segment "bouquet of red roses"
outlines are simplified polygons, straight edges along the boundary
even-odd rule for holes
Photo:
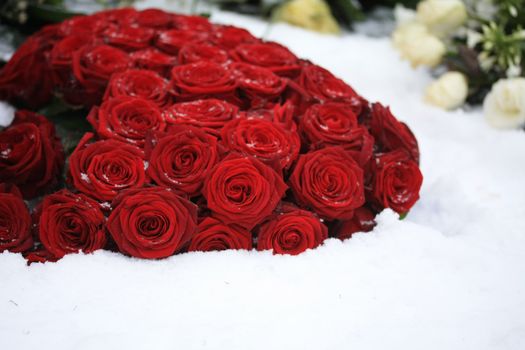
[[[409,128],[394,117],[389,109],[378,103],[371,104],[327,70],[299,58],[280,44],[257,39],[244,29],[213,24],[203,17],[177,15],[156,10],[118,9],[70,19],[44,28],[29,38],[0,72],[0,98],[33,110],[49,104],[53,96],[63,99],[68,105],[85,108],[92,131],[85,134],[67,158],[53,123],[40,113],[19,109],[12,124],[0,133],[0,235],[0,251],[22,252],[29,261],[55,261],[70,253],[107,249],[142,258],[164,258],[180,252],[254,248],[292,255],[320,245],[327,237],[349,238],[354,232],[372,230],[375,215],[385,207],[405,215],[418,199],[422,179],[417,141]],[[26,201],[37,198],[38,203],[30,214]]]

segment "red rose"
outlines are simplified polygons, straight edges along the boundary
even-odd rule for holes
[[[122,71],[128,68],[130,64],[129,58],[126,52],[107,45],[100,45],[88,46],[76,51],[73,55],[73,63],[72,65],[75,78],[83,88],[82,92],[76,92],[83,96],[84,104],[88,106],[98,103],[101,99],[105,90],[108,81],[111,75],[116,72]]]
[[[155,41],[155,46],[165,52],[172,54],[178,54],[179,51],[185,44],[195,42],[202,42],[207,38],[208,34],[203,32],[196,31],[190,30],[185,30],[173,29],[158,33],[156,43]]]
[[[16,184],[27,199],[33,198],[56,186],[58,182],[64,163],[64,153],[60,140],[56,135],[54,125],[43,116],[29,111],[17,111],[10,127],[0,132],[0,181]]]
[[[180,64],[184,64],[193,63],[205,60],[208,61],[212,61],[220,64],[228,61],[229,57],[227,53],[221,49],[215,46],[211,45],[207,43],[188,43],[181,48],[178,54],[178,60]]]
[[[242,62],[257,66],[266,68],[281,76],[293,77],[299,72],[300,68],[298,64],[298,58],[290,51],[285,47],[276,43],[270,42],[265,43],[243,44],[238,46],[233,50],[231,52],[231,57],[238,62]]]
[[[122,26],[135,24],[138,16],[138,11],[132,8],[115,8],[110,10],[101,11],[91,16],[91,17],[95,16],[110,23]]]
[[[173,19],[173,15],[159,9],[152,8],[150,9],[146,9],[137,13],[136,18],[136,22],[139,27],[148,27],[158,29],[168,28],[172,25]]]
[[[142,50],[130,53],[130,58],[134,67],[142,69],[146,69],[154,71],[164,77],[167,77],[172,68],[177,62],[176,57],[170,56],[165,54],[160,51],[153,48]]]
[[[376,215],[369,209],[365,207],[360,207],[355,210],[354,215],[350,220],[342,221],[338,222],[334,229],[336,237],[342,240],[351,238],[354,233],[359,232],[369,232],[375,227],[376,223],[374,220]]]
[[[237,63],[231,66],[238,75],[237,79],[239,86],[250,101],[252,108],[262,107],[266,105],[268,101],[274,100],[279,97],[280,97],[287,85],[286,81],[275,74],[270,70],[242,63]]]
[[[113,210],[108,219],[108,229],[121,252],[136,257],[150,259],[164,258],[172,255],[183,248],[193,236],[196,229],[197,207],[190,202],[178,196],[173,192],[167,189],[156,187],[128,190],[117,197],[113,202]]]
[[[417,163],[410,158],[408,154],[401,150],[391,152],[377,155],[373,162],[371,171],[373,176],[369,192],[375,205],[381,208],[389,208],[401,214],[408,212],[419,198],[419,191],[421,187],[423,178]]]
[[[256,43],[261,41],[248,32],[248,31],[244,29],[231,26],[215,25],[211,41],[218,46],[224,49],[233,49],[239,45],[247,43]]]
[[[77,190],[100,201],[110,201],[120,192],[126,189],[141,187],[147,182],[144,157],[143,151],[135,146],[115,140],[103,140],[90,143],[94,135],[91,133],[86,133],[79,143],[69,159],[68,182]]]
[[[122,96],[105,101],[100,107],[93,107],[87,118],[87,119],[96,131],[98,136],[104,139],[114,139],[137,145],[141,147],[144,145],[146,134],[153,131],[163,131],[166,126],[165,119],[158,106],[153,102],[137,97],[130,97]]]
[[[373,103],[370,118],[370,132],[374,137],[381,152],[387,152],[399,149],[404,151],[417,163],[419,163],[419,148],[416,138],[406,124],[398,121],[392,114],[389,108],[383,106],[379,103]]]
[[[353,105],[352,109],[356,115],[359,115],[367,102],[354,91],[350,86],[327,70],[316,65],[308,64],[303,67],[300,75],[297,81],[301,95],[300,100],[300,112],[304,111],[308,106],[314,103],[332,101],[339,102],[343,102]]]
[[[52,96],[53,84],[52,73],[48,63],[48,52],[51,47],[51,43],[41,36],[39,32],[26,40],[17,50],[6,65],[0,69],[0,100],[6,100],[16,104],[21,104],[35,109],[48,103]]]
[[[174,67],[171,72],[173,91],[174,95],[180,100],[191,100],[214,97],[221,98],[230,101],[235,100],[234,93],[237,86],[236,80],[231,70],[226,67],[212,62],[202,61],[200,62]]]
[[[68,84],[73,80],[72,61],[74,52],[80,49],[88,42],[92,41],[93,39],[90,34],[83,33],[68,36],[56,43],[50,53],[50,64],[54,74],[55,79],[55,83],[61,87]]]
[[[224,224],[220,221],[212,217],[206,217],[198,226],[197,232],[191,241],[189,246],[188,251],[219,251],[231,249],[240,250],[238,249],[248,250],[252,250],[252,236],[250,232],[242,228]]]
[[[301,119],[299,124],[300,130],[313,149],[321,148],[323,147],[340,145],[348,151],[360,165],[364,165],[371,157],[373,152],[374,140],[365,127],[359,126],[357,116],[353,111],[351,105],[341,103],[330,102],[323,104],[318,104],[310,106]]]
[[[328,229],[313,213],[308,211],[299,209],[290,204],[285,204],[279,214],[275,215],[268,221],[261,225],[257,238],[257,250],[266,250],[271,249],[274,254],[285,254],[296,255],[301,253],[308,249],[313,249],[320,245],[324,240],[328,238]]]
[[[206,133],[202,130],[188,125],[175,125],[169,128],[169,133],[162,135],[157,134],[153,135],[147,148],[149,162],[148,173],[155,183],[161,186],[172,188],[177,194],[185,196],[192,197],[200,195],[201,189],[205,178],[209,172],[215,165],[218,162],[219,158],[216,138]]]
[[[103,35],[105,42],[112,46],[114,46],[126,51],[133,51],[143,49],[149,47],[155,35],[154,29],[132,26],[118,26],[114,25],[109,27],[104,31]]]
[[[365,201],[364,195],[363,172],[357,163],[341,146],[325,148],[300,156],[289,180],[291,188],[298,203],[311,209],[319,215],[328,219],[347,219],[351,218],[355,209],[363,205]]]
[[[178,29],[199,32],[207,32],[212,29],[212,25],[206,17],[200,16],[178,15],[173,15],[173,26]]]
[[[228,122],[237,117],[238,107],[221,100],[215,99],[203,99],[197,101],[178,103],[171,106],[166,112],[166,117],[168,122],[174,124],[189,124],[200,128],[211,135],[218,136],[223,126]]]
[[[0,184],[0,253],[6,250],[17,253],[25,251],[29,249],[33,246],[33,241],[31,233],[31,228],[32,224],[30,215],[27,207],[18,188],[7,184]]]
[[[288,130],[276,123],[262,119],[237,119],[226,124],[222,130],[221,134],[222,144],[229,150],[254,157],[279,171],[289,168],[298,156],[301,145],[299,135],[294,131]]]
[[[80,252],[89,253],[104,247],[106,243],[106,236],[104,228],[105,218],[97,203],[93,200],[81,194],[74,194],[65,189],[50,195],[46,196],[41,204],[37,209],[35,215],[37,226],[38,235],[45,249],[55,257],[60,258],[67,254]]]
[[[43,248],[25,252],[21,255],[27,260],[27,265],[31,265],[33,263],[38,263],[55,262],[59,260],[59,259]]]
[[[242,157],[231,154],[218,164],[217,164],[206,179],[203,189],[203,194],[207,200],[208,207],[213,213],[216,218],[227,224],[235,224],[250,230],[266,217],[270,215],[279,202],[287,188],[281,177],[271,168],[251,157]]]
[[[246,111],[240,112],[240,117],[248,119],[262,119],[271,121],[278,124],[291,131],[296,131],[297,127],[295,123],[294,118],[295,106],[289,101],[287,101],[283,104],[276,104],[272,107],[273,106],[268,106],[265,108],[251,109]]]
[[[115,97],[130,96],[140,97],[155,103],[159,106],[164,106],[170,103],[170,97],[167,92],[168,82],[156,73],[152,71],[133,69],[128,70],[112,75],[105,93],[104,100],[107,100]]]
[[[77,16],[67,19],[60,23],[58,31],[62,37],[65,37],[73,35],[99,35],[108,27],[109,23],[108,21],[103,19],[99,14],[90,16]]]

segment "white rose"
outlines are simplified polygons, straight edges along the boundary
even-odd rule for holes
[[[446,51],[445,45],[440,39],[429,33],[429,32],[425,25],[417,22],[411,22],[402,25],[397,28],[393,34],[393,45],[400,51],[402,58],[409,60],[414,68],[420,65],[432,67],[440,63],[443,56]]]
[[[438,36],[443,37],[453,32],[465,22],[467,18],[467,12],[465,6],[461,0],[423,0],[417,6],[417,19],[421,22],[428,26],[429,30],[434,34]]]
[[[452,110],[462,105],[465,101],[468,94],[468,85],[466,77],[462,73],[456,72],[448,72],[443,75],[437,80],[432,83],[426,90],[425,96],[424,100],[428,103],[446,110]]]
[[[503,79],[494,84],[491,91],[485,98],[483,106],[485,117],[489,124],[497,128],[503,128],[507,129],[514,128],[519,128],[525,125],[525,78],[515,78],[513,79]]]
[[[274,11],[273,18],[278,21],[282,21],[301,27],[323,33],[339,33],[340,29],[326,2],[322,0],[291,0],[281,5]]]

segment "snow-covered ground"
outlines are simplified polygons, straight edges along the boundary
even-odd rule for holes
[[[19,254],[0,254],[0,349],[229,349],[302,349],[363,349],[444,350],[525,349],[525,133],[491,130],[484,122],[480,111],[446,113],[423,104],[420,95],[430,79],[425,71],[414,71],[397,57],[387,39],[372,39],[357,35],[348,35],[341,38],[322,36],[283,25],[274,25],[266,37],[286,44],[297,54],[324,66],[346,80],[367,98],[390,104],[395,115],[409,124],[419,139],[425,179],[420,200],[406,220],[400,222],[390,210],[380,214],[378,227],[370,234],[359,234],[345,243],[330,239],[323,247],[295,257],[240,251],[186,254],[159,261],[142,261],[107,252],[68,256],[58,263],[27,266]],[[249,28],[256,35],[263,35],[268,27],[262,22],[235,15],[219,13],[214,20]]]

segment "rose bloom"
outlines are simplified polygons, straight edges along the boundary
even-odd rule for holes
[[[159,133],[151,135],[146,146],[149,162],[148,173],[155,183],[161,186],[170,188],[179,195],[193,197],[200,195],[204,179],[219,160],[218,144],[216,138],[195,127],[188,125],[181,124],[168,127],[168,133],[163,134]]]
[[[136,16],[136,22],[139,27],[147,27],[151,28],[160,29],[168,28],[172,25],[173,19],[173,15],[170,13],[160,10],[161,9],[150,8],[138,12]]]
[[[203,194],[207,201],[207,206],[216,218],[227,224],[235,224],[250,230],[272,213],[284,194],[287,188],[281,177],[270,167],[252,157],[244,157],[231,154],[214,167],[207,178],[203,188]]]
[[[335,235],[338,239],[343,240],[351,238],[354,233],[361,232],[370,232],[374,228],[376,224],[375,220],[375,212],[364,206],[359,208],[354,211],[354,215],[351,219],[337,222],[334,228]]]
[[[60,259],[54,256],[44,248],[41,247],[34,250],[28,251],[22,253],[23,257],[27,260],[27,265],[31,265],[33,263],[38,263],[55,262],[59,260],[61,260]]]
[[[360,165],[364,165],[371,158],[374,144],[374,139],[368,132],[365,127],[359,125],[357,117],[350,104],[332,102],[328,102],[324,104],[316,104],[309,107],[301,119],[299,126],[301,133],[310,145],[312,149],[316,149],[328,146],[343,146]]]
[[[81,192],[100,201],[110,201],[120,192],[126,189],[131,188],[142,187],[147,181],[145,166],[144,154],[141,149],[133,145],[119,141],[110,139],[91,142],[95,136],[91,133],[86,133],[77,146],[69,158],[68,183]]]
[[[288,169],[298,156],[301,145],[299,135],[294,131],[288,130],[279,124],[263,119],[237,119],[226,124],[222,130],[221,134],[222,144],[231,151],[254,157],[277,170]]]
[[[251,108],[263,107],[267,105],[268,101],[275,100],[281,96],[287,85],[286,80],[278,76],[268,69],[263,68],[242,63],[237,63],[232,65],[232,69],[238,74],[237,80],[240,88],[249,100],[250,102]]]
[[[112,204],[113,210],[108,219],[107,228],[122,253],[135,257],[147,259],[156,259],[168,257],[181,250],[192,238],[197,226],[197,208],[194,204],[179,196],[167,189],[158,187],[150,187],[139,189],[132,189],[124,192],[115,198]]]
[[[206,17],[195,15],[186,15],[174,14],[173,17],[173,27],[178,29],[191,31],[204,33],[208,33],[212,29],[212,25]]]
[[[80,49],[88,42],[94,40],[90,34],[86,33],[82,33],[80,34],[70,35],[57,42],[53,47],[49,55],[49,62],[53,72],[55,84],[59,85],[59,89],[64,89],[65,86],[70,85],[73,78],[72,66],[73,54]]]
[[[104,247],[106,243],[105,224],[105,218],[97,202],[82,194],[75,194],[65,189],[50,195],[46,196],[35,212],[35,220],[37,227],[38,235],[45,249],[55,257],[60,258],[67,254],[80,252],[89,253]]]
[[[198,226],[197,232],[192,239],[188,248],[188,251],[219,251],[232,249],[237,250],[252,250],[252,235],[248,230],[232,225],[227,225],[215,218],[211,217],[206,217]]]
[[[411,159],[407,153],[401,150],[390,152],[377,155],[372,163],[372,177],[371,188],[369,188],[369,194],[374,204],[380,209],[389,208],[401,214],[407,213],[419,198],[419,191],[421,187],[423,178],[420,170],[416,162]]]
[[[460,0],[425,0],[419,2],[417,6],[417,19],[428,27],[431,32],[441,37],[447,36],[457,30],[467,19],[467,10],[465,4]]]
[[[285,254],[296,255],[301,253],[308,249],[313,249],[320,245],[324,240],[328,238],[328,229],[314,213],[305,210],[299,209],[290,204],[286,203],[282,207],[278,214],[274,215],[267,221],[261,225],[257,239],[257,250],[264,250],[271,249],[274,254]]]
[[[239,115],[240,118],[253,119],[262,119],[267,120],[280,125],[286,129],[292,131],[297,131],[297,126],[294,120],[294,116],[296,109],[291,101],[287,101],[282,104],[277,103],[273,105],[269,105],[263,108],[252,109],[240,112]]]
[[[463,105],[468,95],[468,82],[466,76],[459,72],[447,72],[438,79],[428,86],[425,92],[425,101],[428,103],[446,110],[451,110],[459,107]]]
[[[244,29],[232,26],[220,25],[215,25],[212,35],[210,39],[214,44],[226,50],[233,49],[239,45],[249,43],[256,43],[261,41],[252,35],[251,33]]]
[[[348,219],[352,217],[355,209],[363,205],[365,201],[364,194],[363,171],[356,161],[342,148],[338,146],[325,148],[305,154],[300,156],[289,179],[290,186],[297,201],[300,205],[310,209],[322,217],[328,219]]]
[[[168,124],[188,124],[200,128],[211,135],[218,136],[223,126],[228,122],[237,117],[238,107],[222,100],[214,99],[202,99],[196,101],[177,103],[168,108],[165,112]]]
[[[176,57],[165,54],[160,51],[153,48],[149,48],[143,50],[132,52],[129,56],[131,60],[133,67],[141,69],[145,69],[153,71],[159,74],[164,77],[170,76],[168,75],[174,65],[176,65],[177,61]]]
[[[59,24],[58,30],[61,37],[66,37],[80,35],[91,35],[89,36],[97,35],[101,35],[106,28],[111,24],[99,14],[88,16],[76,16],[65,20]]]
[[[99,137],[105,139],[114,139],[143,147],[147,133],[154,131],[163,131],[166,126],[165,118],[158,106],[154,103],[148,100],[138,97],[122,96],[105,101],[98,107],[93,107],[87,118]]]
[[[20,192],[16,186],[7,184],[0,184],[0,253],[7,250],[16,253],[25,251],[29,249],[33,246],[33,239],[31,233],[32,222],[30,214]]]
[[[133,51],[148,48],[155,37],[155,31],[149,28],[132,26],[110,26],[103,32],[104,41],[108,44],[126,51]]]
[[[446,46],[440,39],[429,32],[426,26],[418,22],[409,22],[398,27],[394,32],[392,37],[394,46],[400,53],[402,58],[408,60],[414,68],[421,65],[431,67],[438,65],[441,61],[443,56],[446,52]]]
[[[82,88],[82,91],[76,91],[80,96],[76,99],[83,100],[84,105],[89,106],[99,103],[103,96],[108,80],[113,73],[125,70],[130,66],[130,60],[126,52],[108,45],[87,45],[73,54],[73,60],[72,65],[74,76]]]
[[[212,61],[220,64],[225,63],[230,59],[227,52],[214,45],[210,45],[209,43],[186,43],[180,50],[178,54],[178,60],[180,64],[184,64],[193,63],[201,61]]]
[[[168,82],[156,73],[148,70],[130,69],[123,72],[115,73],[110,80],[104,96],[104,100],[122,96],[140,97],[155,103],[161,107],[170,104],[170,97],[167,92]]]
[[[503,129],[519,128],[525,126],[525,78],[514,78],[512,79],[504,79],[500,80],[493,85],[492,89],[485,99],[483,105],[485,118],[491,126]]]
[[[60,140],[56,135],[54,125],[43,116],[29,111],[16,111],[15,117],[11,125],[3,131],[0,131],[0,181],[12,183],[18,185],[25,199],[30,199],[42,194],[56,186],[64,165],[64,152]]]
[[[370,125],[370,132],[374,137],[376,144],[381,152],[386,152],[401,149],[411,156],[412,159],[418,163],[420,157],[418,143],[415,137],[407,125],[397,120],[393,115],[388,107],[384,107],[379,103],[374,103],[372,106]]]
[[[232,71],[226,67],[212,62],[202,61],[196,63],[188,64],[174,67],[171,72],[172,81],[171,79],[173,93],[176,99],[181,100],[192,100],[206,98],[215,97],[234,102],[238,100],[234,95],[237,87],[237,83]]]
[[[242,62],[256,66],[266,68],[281,76],[292,77],[296,76],[300,69],[298,62],[298,58],[289,50],[285,47],[279,44],[271,42],[264,42],[266,43],[243,44],[238,46],[230,52],[231,57],[238,62]]]
[[[155,46],[161,50],[167,53],[176,55],[182,47],[188,43],[202,42],[206,40],[209,34],[203,32],[199,32],[191,30],[186,30],[172,29],[158,33],[157,38],[155,42]]]

